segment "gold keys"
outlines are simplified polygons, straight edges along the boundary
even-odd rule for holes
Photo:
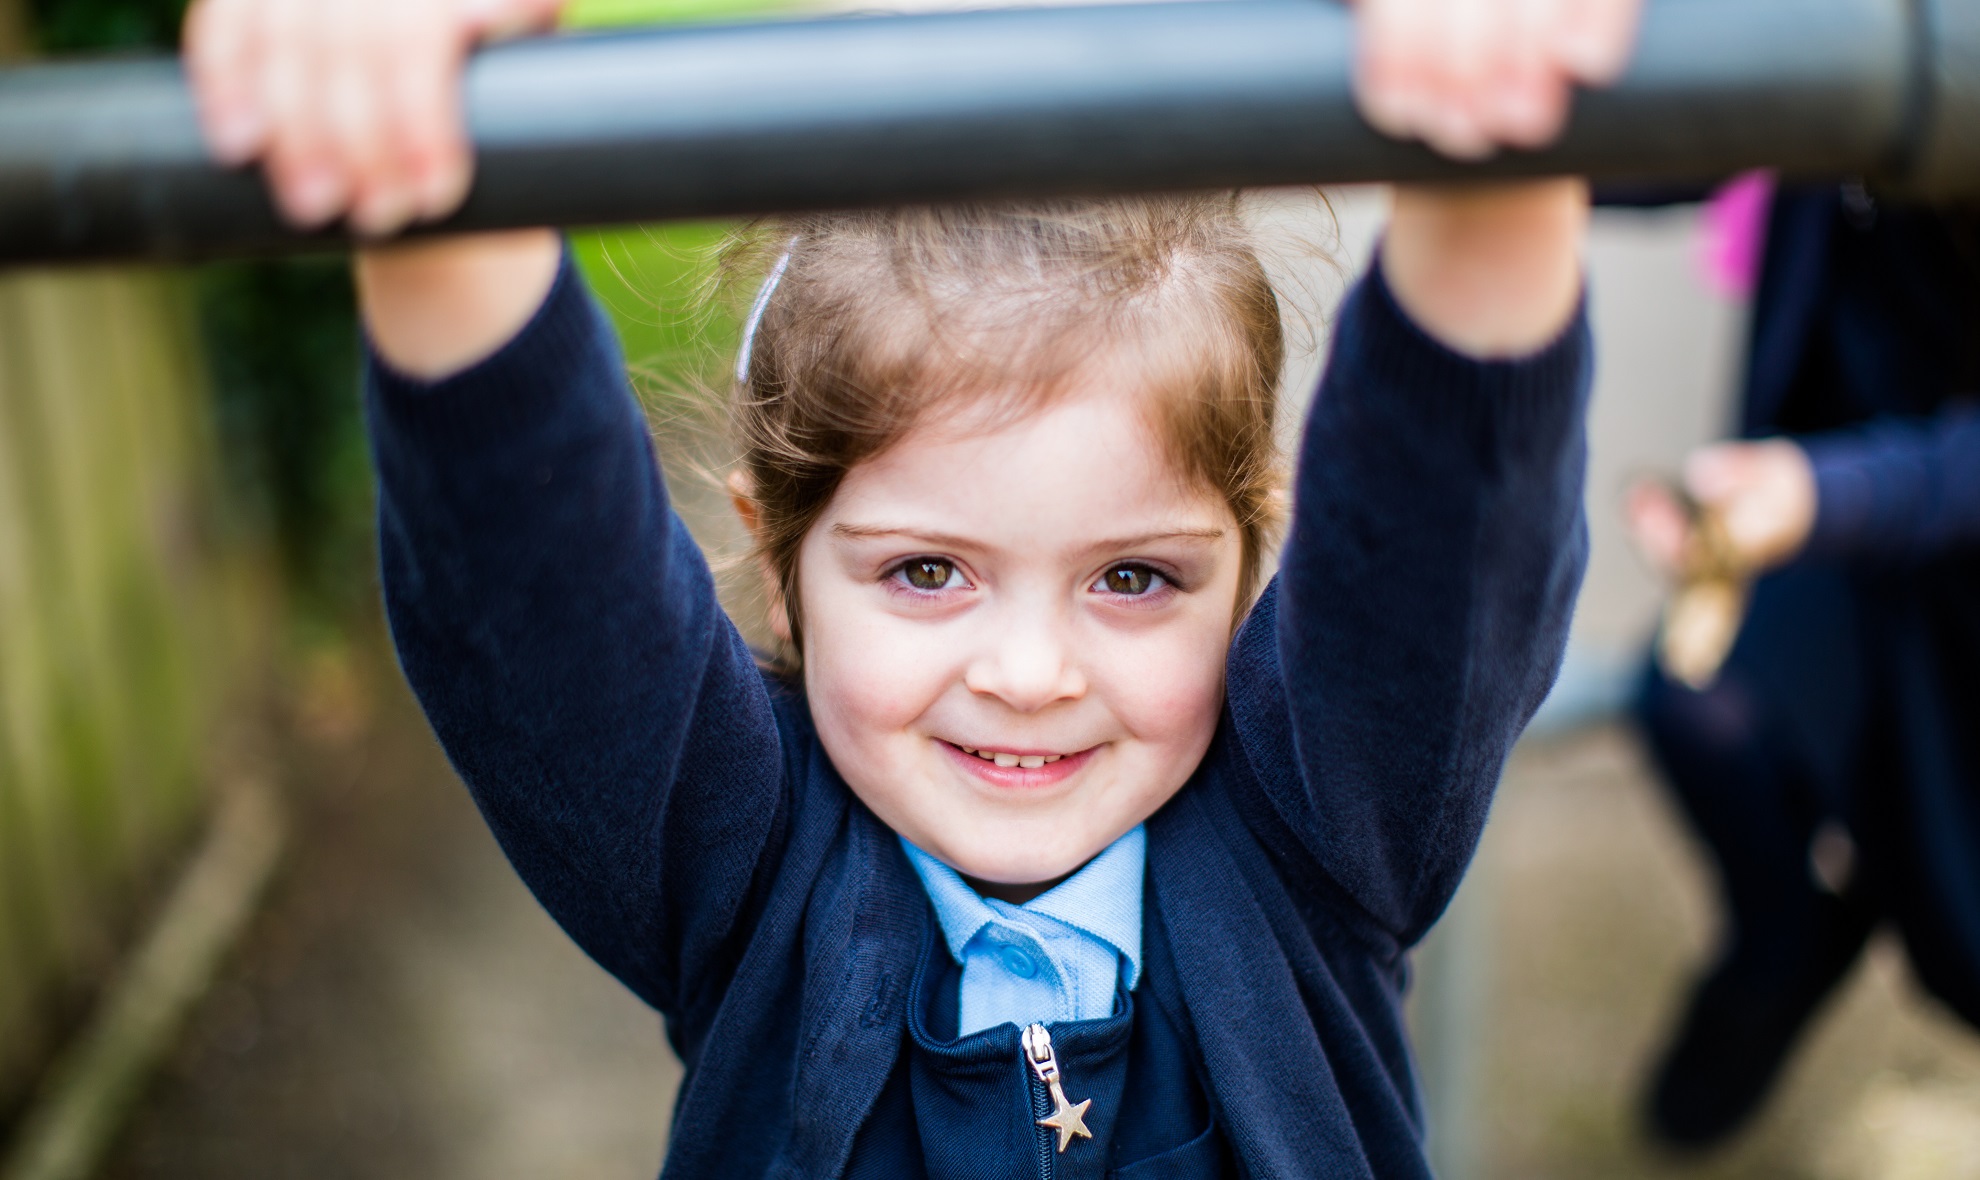
[[[1658,663],[1668,675],[1696,691],[1712,685],[1741,628],[1753,572],[1739,559],[1717,511],[1700,503],[1673,481],[1667,490],[1687,514],[1690,528],[1676,589],[1666,606],[1657,642]]]
[[[1021,1031],[1021,1045],[1024,1058],[1032,1070],[1047,1087],[1055,1108],[1052,1114],[1037,1120],[1038,1125],[1055,1130],[1058,1136],[1057,1151],[1062,1154],[1075,1136],[1090,1139],[1092,1135],[1083,1122],[1083,1116],[1091,1105],[1090,1099],[1074,1103],[1069,1102],[1062,1088],[1061,1076],[1049,1031],[1041,1024],[1033,1023]]]

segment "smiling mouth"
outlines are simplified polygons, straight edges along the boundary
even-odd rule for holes
[[[992,748],[973,746],[938,739],[938,743],[963,771],[972,778],[994,787],[1032,790],[1052,787],[1071,780],[1085,768],[1102,746],[1094,746],[1073,752],[1059,753],[1035,749],[998,750]]]
[[[964,753],[1005,768],[1016,768],[1035,769],[1061,760],[1066,755],[1010,752],[976,748],[965,745],[957,745]]]

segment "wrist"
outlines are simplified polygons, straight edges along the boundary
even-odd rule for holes
[[[1457,187],[1399,186],[1382,254],[1383,273],[1400,304],[1419,325],[1449,347],[1476,358],[1491,359],[1531,354],[1555,339],[1575,315],[1581,295],[1581,246],[1588,219],[1587,185],[1576,178],[1546,181]]]
[[[562,255],[562,240],[554,230],[531,230],[415,240],[360,251],[354,265],[361,314],[370,342],[384,361],[407,376],[433,381],[454,374],[493,354],[526,324],[554,283]]]

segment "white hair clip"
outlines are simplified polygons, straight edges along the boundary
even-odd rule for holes
[[[738,385],[747,384],[754,341],[768,304],[781,281],[791,261],[793,249],[798,239],[793,237],[770,271],[755,298],[743,331],[735,366],[735,379]]]

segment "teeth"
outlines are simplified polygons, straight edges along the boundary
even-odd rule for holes
[[[1017,767],[1033,769],[1059,761],[1065,755],[1020,755],[967,746],[958,746],[963,752],[1005,768]]]

